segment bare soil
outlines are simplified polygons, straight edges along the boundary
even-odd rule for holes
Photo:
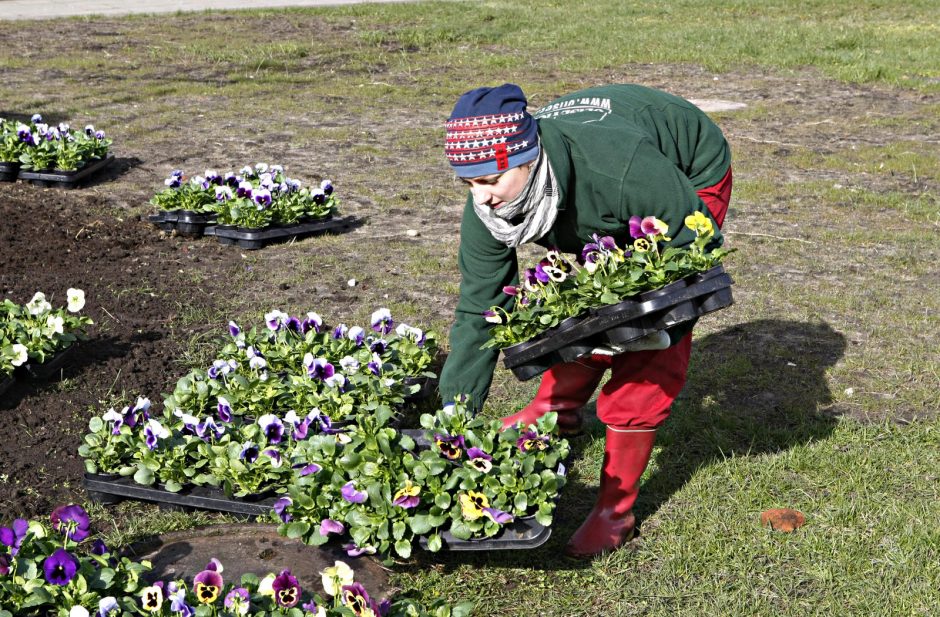
[[[169,328],[183,305],[215,303],[214,292],[180,284],[179,271],[197,269],[222,276],[228,251],[207,242],[194,251],[191,241],[163,236],[134,218],[121,219],[94,214],[111,196],[103,189],[64,190],[44,189],[20,183],[0,185],[0,295],[25,304],[36,291],[43,291],[54,305],[64,305],[66,288],[77,287],[86,291],[87,304],[83,312],[94,320],[89,340],[81,343],[61,372],[49,381],[20,381],[0,399],[0,458],[3,462],[0,480],[0,510],[7,516],[33,516],[48,513],[56,504],[83,498],[79,490],[84,465],[76,452],[92,413],[109,395],[159,393],[180,376],[181,339],[199,332],[175,332]]]

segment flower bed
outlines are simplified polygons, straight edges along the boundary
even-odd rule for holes
[[[40,114],[34,114],[29,124],[0,119],[0,163],[5,164],[0,169],[3,179],[10,181],[18,178],[51,186],[73,188],[111,162],[114,158],[108,154],[112,141],[106,137],[104,132],[89,124],[81,131],[74,130],[67,122],[52,126],[44,123]]]
[[[223,564],[214,558],[191,581],[179,579],[146,584],[144,577],[152,570],[149,561],[137,563],[112,551],[100,540],[91,540],[88,512],[76,504],[55,508],[47,522],[16,519],[10,527],[0,527],[0,617],[23,617],[55,615],[74,617],[121,615],[214,615],[223,614],[274,617],[338,617],[352,615],[398,617],[464,617],[473,607],[467,603],[450,606],[440,600],[426,606],[407,598],[377,601],[354,578],[353,570],[340,560],[321,572],[323,595],[304,590],[288,569],[262,576],[245,573],[238,582],[225,582]]]
[[[172,222],[179,233],[190,235],[203,235],[209,227],[220,225],[228,231],[255,233],[275,227],[291,226],[326,220],[336,213],[337,204],[332,183],[328,180],[322,181],[319,187],[305,188],[300,181],[287,176],[282,166],[259,163],[254,166],[243,167],[238,173],[231,171],[221,174],[208,169],[203,176],[186,177],[181,170],[174,171],[164,182],[166,188],[155,195],[151,200],[164,216],[150,218],[151,222],[162,226]]]
[[[85,327],[92,324],[91,319],[77,314],[85,305],[84,291],[70,288],[67,292],[67,307],[54,309],[42,292],[37,292],[26,305],[19,305],[6,298],[0,305],[0,381],[15,375],[40,379],[49,377],[52,372],[58,369],[65,358],[64,354],[78,341],[86,339]]]

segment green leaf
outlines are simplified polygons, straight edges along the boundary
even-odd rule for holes
[[[150,469],[143,465],[139,465],[135,474],[134,475],[134,480],[139,484],[151,486],[155,480],[154,474]]]
[[[436,533],[429,535],[427,539],[428,550],[432,552],[436,552],[440,551],[443,545],[440,535]]]
[[[310,524],[307,522],[299,521],[295,521],[288,524],[285,533],[288,538],[295,539],[304,537],[310,529]]]
[[[427,515],[419,514],[411,518],[409,525],[412,531],[416,535],[423,535],[430,531],[432,528]]]
[[[402,540],[407,529],[407,524],[403,521],[399,520],[394,522],[392,526],[392,534],[395,540]]]
[[[449,531],[455,538],[463,540],[468,540],[471,538],[473,531],[463,520],[456,520],[451,525]]]
[[[528,505],[528,501],[525,493],[518,493],[515,497],[514,502],[514,506],[516,510],[521,512],[525,511]]]
[[[446,510],[450,508],[452,501],[451,495],[445,492],[439,494],[435,496],[434,501],[435,505],[442,510]]]
[[[401,557],[406,559],[411,556],[412,546],[410,541],[402,539],[396,542],[394,546],[396,553]]]

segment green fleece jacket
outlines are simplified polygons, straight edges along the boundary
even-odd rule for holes
[[[697,211],[711,215],[695,191],[719,183],[730,165],[730,150],[720,130],[697,106],[672,95],[636,85],[613,85],[582,90],[553,101],[533,114],[538,119],[539,137],[557,179],[560,195],[558,216],[551,230],[537,244],[577,255],[594,234],[612,236],[622,247],[629,238],[629,217],[654,215],[669,225],[670,245],[687,246],[695,235],[683,225],[686,216]],[[445,403],[461,393],[471,396],[470,406],[479,410],[487,398],[499,350],[480,348],[488,339],[490,326],[481,313],[494,305],[509,309],[514,299],[501,291],[505,285],[518,285],[518,267],[515,250],[494,239],[473,210],[472,198],[468,196],[461,224],[458,263],[462,278],[455,320],[450,333],[450,353],[441,374],[440,393]],[[674,342],[692,327],[688,325],[682,331],[672,333]],[[723,240],[716,230],[716,244]]]

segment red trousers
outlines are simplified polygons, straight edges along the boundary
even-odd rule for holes
[[[667,349],[625,353],[614,356],[604,356],[596,355],[579,359],[577,363],[598,369],[598,380],[605,369],[611,369],[611,377],[602,389],[597,401],[597,418],[606,425],[639,429],[655,429],[669,417],[671,405],[685,384],[691,349],[691,332],[677,344]],[[732,172],[730,166],[723,179],[716,185],[699,190],[698,194],[705,203],[720,228],[727,213],[732,187]]]

